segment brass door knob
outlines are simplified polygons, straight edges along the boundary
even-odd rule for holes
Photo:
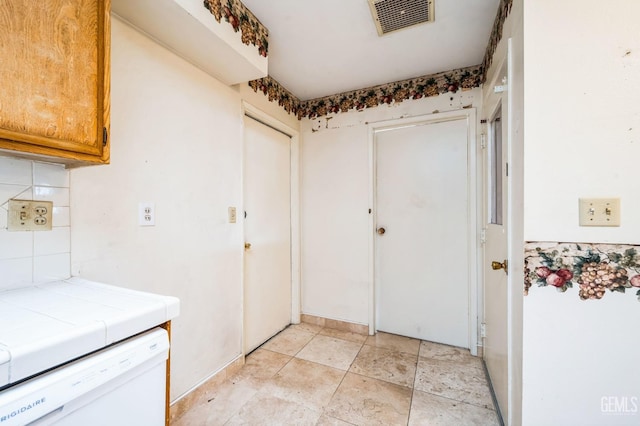
[[[508,264],[506,258],[503,262],[493,261],[492,260],[491,266],[493,270],[498,270],[503,269],[507,275],[508,273]]]
[[[381,227],[377,229],[377,233],[380,235],[386,234],[384,233],[386,232],[385,228]]]
[[[245,250],[249,250],[251,247],[251,243],[249,243],[245,242],[244,245]]]

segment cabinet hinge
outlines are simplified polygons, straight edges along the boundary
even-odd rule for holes
[[[486,229],[482,229],[480,235],[480,241],[481,245],[484,245],[486,242]]]
[[[485,338],[486,336],[486,323],[481,323],[480,336],[481,338]]]
[[[102,144],[103,142],[103,147],[106,147],[108,139],[108,132],[106,128],[107,127],[103,127],[103,139]]]
[[[480,145],[481,143],[481,149],[486,149],[487,144],[486,139],[486,134],[482,133],[484,134],[481,134]]]

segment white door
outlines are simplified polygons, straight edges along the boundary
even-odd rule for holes
[[[244,222],[245,245],[244,268],[244,345],[247,354],[291,323],[291,198],[290,194],[291,158],[291,142],[290,137],[247,116],[244,121],[244,214],[239,215],[240,219],[245,215]]]
[[[485,361],[502,416],[507,420],[508,400],[508,292],[507,274],[508,270],[507,242],[508,220],[507,208],[508,204],[508,117],[507,98],[504,92],[494,93],[492,92],[485,104],[485,111],[488,115],[487,126],[487,142],[485,163],[484,196],[486,208],[484,216],[485,220],[484,275],[484,310],[485,336],[483,344]],[[506,66],[501,75],[506,76]]]
[[[375,276],[377,298],[376,329],[382,331],[442,343],[469,348],[469,244],[468,127],[466,118],[451,121],[434,122],[386,130],[379,130],[375,132],[376,166],[376,207]]]

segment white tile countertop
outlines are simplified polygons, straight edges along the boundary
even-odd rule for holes
[[[179,300],[174,297],[157,295],[94,282],[75,277],[65,280],[0,291],[0,388],[122,340],[175,318],[179,313]]]

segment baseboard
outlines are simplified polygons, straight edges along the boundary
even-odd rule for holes
[[[320,317],[306,314],[301,314],[301,322],[344,331],[364,335],[369,335],[369,329],[368,325],[360,324],[337,320]]]
[[[233,375],[244,365],[245,361],[244,356],[240,355],[226,366],[216,372],[192,388],[173,402],[170,407],[170,425],[193,407],[198,405],[209,398],[210,393],[220,384]]]

